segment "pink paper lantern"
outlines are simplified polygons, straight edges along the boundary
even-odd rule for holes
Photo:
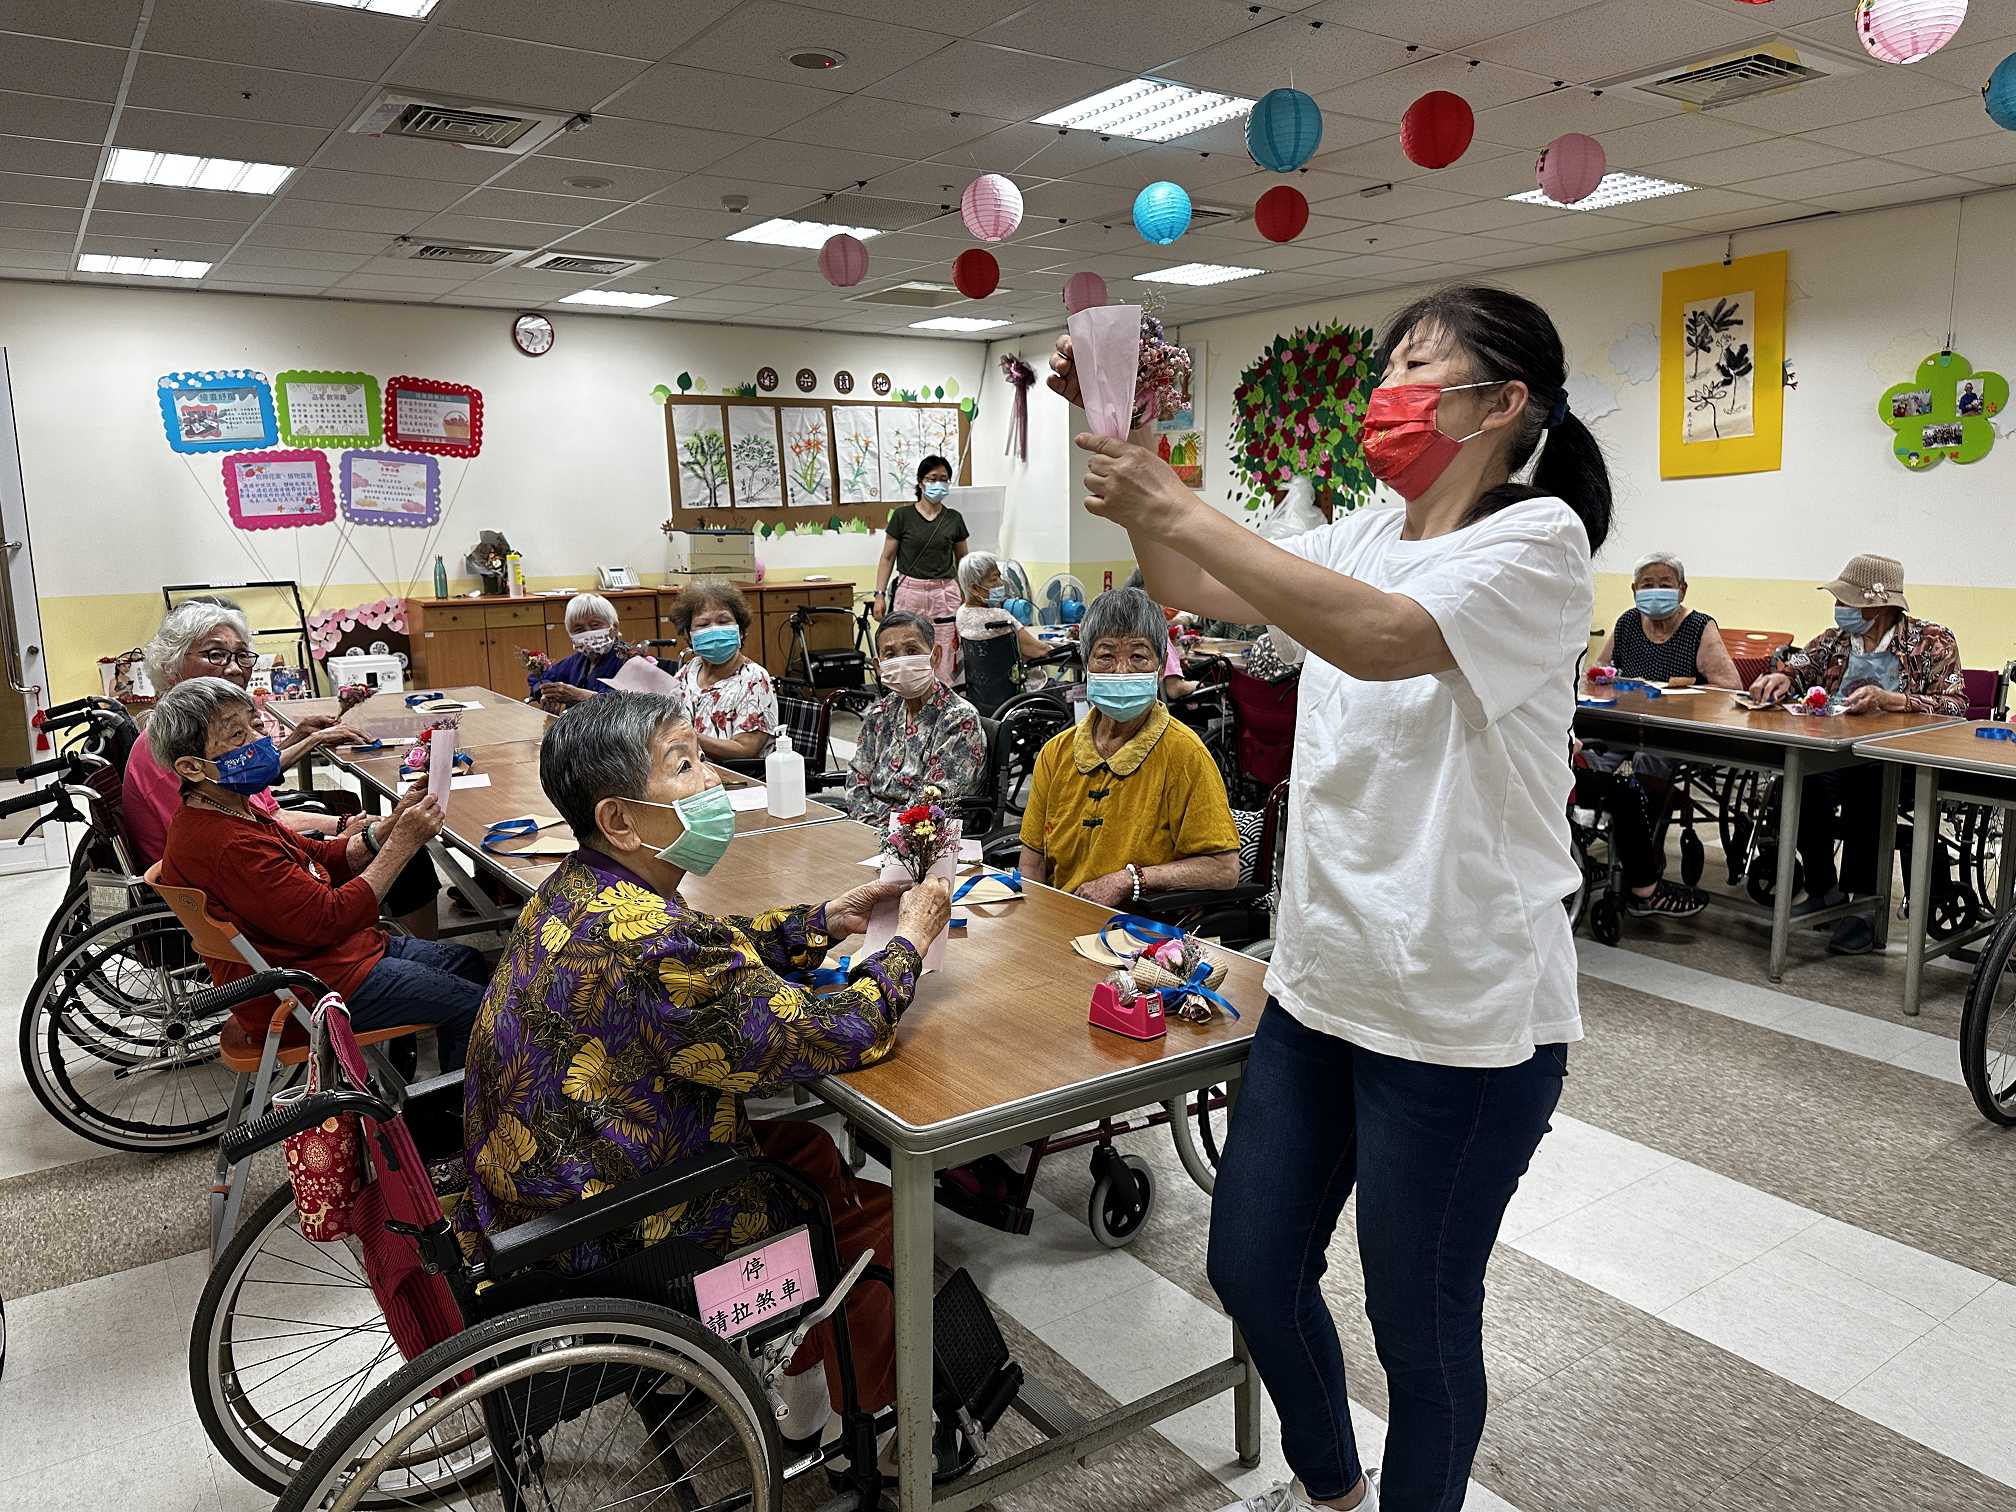
[[[1967,13],[1967,0],[1859,0],[1856,9],[1856,31],[1864,50],[1879,61],[1895,64],[1912,64],[1943,48],[1960,27]]]
[[[1064,285],[1063,300],[1068,313],[1075,314],[1085,309],[1104,305],[1109,302],[1107,286],[1099,275],[1090,271],[1082,271],[1072,275]]]
[[[1002,174],[988,173],[973,180],[961,195],[961,218],[971,234],[986,242],[999,242],[1012,235],[1019,225],[1023,214],[1023,197],[1014,182]]]
[[[851,287],[862,281],[867,271],[869,258],[865,245],[854,236],[838,232],[824,243],[819,254],[819,267],[823,277],[831,284],[838,287]]]
[[[1570,132],[1556,138],[1541,153],[1536,163],[1536,178],[1539,188],[1550,200],[1563,205],[1577,203],[1595,191],[1604,176],[1607,165],[1604,151],[1600,143],[1588,135]]]

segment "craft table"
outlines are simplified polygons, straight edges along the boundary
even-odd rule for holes
[[[1914,776],[1914,815],[1922,835],[1930,839],[1942,795],[2016,811],[2016,740],[1980,738],[1976,730],[2010,728],[1994,722],[1971,722],[1870,739],[1857,744],[1856,753],[1863,758],[1912,769]],[[1955,953],[1992,932],[2016,895],[2016,865],[2012,865],[2005,829],[2004,852],[1999,870],[1995,905],[1988,922],[1935,943],[1929,940],[1931,871],[1934,843],[1916,843],[1912,850],[1909,895],[1913,902],[1908,919],[1904,1011],[1915,1017],[1920,1011],[1924,962]]]
[[[1180,652],[1185,662],[1193,658],[1222,658],[1243,665],[1256,641],[1205,637]]]
[[[406,694],[380,693],[343,717],[345,722],[369,735],[375,732],[412,733],[405,726],[416,718],[422,723],[448,715],[421,715],[406,706],[405,698],[426,691],[460,702],[475,702],[482,707],[455,714],[459,728],[459,742],[464,748],[513,741],[539,741],[552,718],[514,695],[474,686],[459,686],[442,690],[416,690]],[[342,715],[334,697],[303,700],[269,699],[264,706],[289,728],[308,715]]]
[[[1731,693],[1706,690],[1669,693],[1656,699],[1637,692],[1619,694],[1612,705],[1579,705],[1574,721],[1578,736],[1616,752],[1658,755],[1676,761],[1757,771],[1782,778],[1777,870],[1772,906],[1767,910],[1746,900],[1715,898],[1716,905],[1770,922],[1769,978],[1782,980],[1791,936],[1796,842],[1806,776],[1857,765],[1857,742],[1953,725],[1951,717],[1912,713],[1830,717],[1792,713],[1782,708],[1748,711],[1738,707]],[[1892,890],[1892,867],[1879,864],[1876,897],[1802,915],[1801,924],[1818,925],[1859,914],[1870,914],[1877,950],[1886,945]],[[1885,765],[1879,812],[1878,857],[1894,853],[1899,774],[1896,765]],[[1585,683],[1587,695],[1601,691]]]
[[[1044,1440],[935,1494],[931,1484],[931,1406],[934,1287],[934,1180],[936,1171],[1220,1083],[1235,1086],[1266,998],[1263,964],[1230,952],[1223,994],[1244,1016],[1199,1026],[1171,1018],[1165,1039],[1142,1043],[1089,1027],[1085,1012],[1104,970],[1071,950],[1072,938],[1097,931],[1110,912],[1039,884],[1026,883],[1023,901],[960,907],[968,929],[947,941],[944,969],[922,979],[916,1004],[899,1025],[897,1053],[872,1068],[822,1080],[813,1092],[890,1149],[894,1215],[901,1512],[965,1512],[1229,1390],[1234,1394],[1235,1443],[1243,1465],[1257,1465],[1260,1448],[1260,1388],[1235,1331],[1227,1358],[1098,1418],[1082,1419],[1039,1382],[1027,1384],[1016,1409],[1046,1436]],[[783,832],[759,847],[732,848],[710,875],[688,879],[681,892],[697,909],[740,913],[836,895],[860,883],[879,842],[868,827],[847,821]]]

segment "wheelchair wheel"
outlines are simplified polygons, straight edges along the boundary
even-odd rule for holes
[[[209,988],[209,976],[186,933],[165,904],[125,911],[91,928],[59,951],[34,984],[24,1007],[18,1040],[22,1065],[32,1091],[56,1120],[88,1139],[115,1149],[168,1150],[203,1144],[216,1136],[227,1117],[235,1076],[217,1060],[217,1039],[227,1015],[189,1005]]]
[[[44,929],[37,956],[37,970],[45,970],[60,950],[87,930],[91,921],[89,886],[81,877],[75,879]]]
[[[1177,1154],[1186,1171],[1199,1188],[1207,1194],[1213,1193],[1229,1111],[1223,1104],[1224,1086],[1200,1088],[1193,1100],[1179,1097],[1164,1104]]]
[[[1680,853],[1681,879],[1684,885],[1691,888],[1697,887],[1705,870],[1705,848],[1698,834],[1693,829],[1685,829],[1681,834],[1679,844]]]
[[[1600,943],[1609,946],[1616,946],[1622,937],[1622,917],[1617,899],[1607,894],[1593,900],[1589,912],[1589,923],[1591,936]]]
[[[1122,1248],[1134,1241],[1154,1207],[1155,1187],[1152,1169],[1139,1157],[1102,1148],[1095,1151],[1092,1166],[1095,1182],[1088,1204],[1087,1224],[1098,1243],[1108,1248]]]
[[[1984,947],[1971,976],[1960,1031],[1960,1058],[1965,1084],[1984,1117],[2002,1126],[2016,1126],[2016,962],[2016,911],[2004,917]]]
[[[748,1512],[781,1512],[781,1444],[763,1387],[745,1359],[686,1316],[652,1304],[599,1298],[543,1304],[488,1321],[432,1348],[374,1389],[333,1427],[278,1502],[279,1512],[367,1507],[373,1495],[400,1505],[435,1499],[460,1508],[584,1512],[590,1508],[744,1509]]]
[[[311,1242],[300,1234],[291,1187],[283,1183],[240,1225],[213,1268],[195,1313],[189,1348],[190,1387],[205,1430],[217,1450],[244,1479],[276,1495],[284,1490],[341,1414],[372,1387],[389,1379],[404,1362],[386,1329],[382,1313],[352,1244]],[[405,1484],[407,1495],[422,1495],[433,1489],[420,1465]],[[366,1495],[362,1506],[399,1505],[397,1501]]]
[[[1745,886],[1746,893],[1752,901],[1763,907],[1772,907],[1775,898],[1778,851],[1776,842],[1766,842],[1759,845],[1749,868]],[[1795,894],[1804,888],[1803,864],[1794,860],[1794,888]]]

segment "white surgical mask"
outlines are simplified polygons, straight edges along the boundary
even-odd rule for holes
[[[927,692],[935,679],[931,657],[927,655],[909,655],[882,658],[879,663],[879,672],[884,686],[899,697],[908,698],[918,697]]]
[[[614,632],[606,628],[597,628],[571,633],[569,637],[571,643],[576,650],[585,654],[594,655],[607,651],[614,644]]]

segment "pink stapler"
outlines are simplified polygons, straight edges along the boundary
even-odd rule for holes
[[[1113,982],[1103,980],[1093,988],[1088,1020],[1093,1026],[1134,1039],[1145,1041],[1164,1037],[1167,1031],[1160,996],[1152,992],[1123,997]]]

